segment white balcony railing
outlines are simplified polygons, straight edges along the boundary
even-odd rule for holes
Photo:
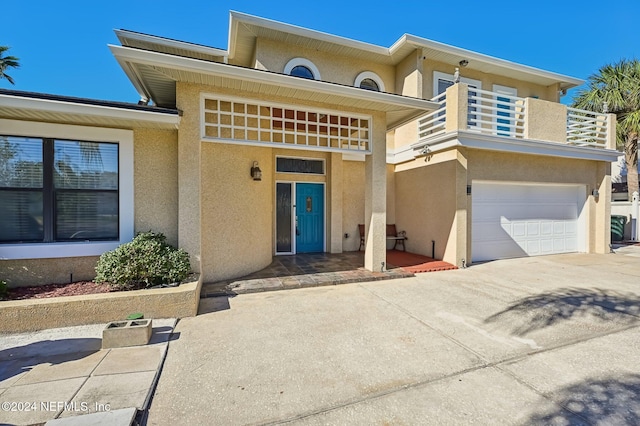
[[[469,87],[469,91],[468,126],[468,130],[486,134],[516,138],[522,138],[524,131],[524,113],[525,105],[524,98],[477,89]]]
[[[445,132],[446,116],[446,93],[443,93],[431,99],[432,102],[437,102],[440,106],[438,109],[424,116],[418,120],[418,140],[435,136]]]
[[[567,108],[567,143],[582,146],[589,146],[604,147],[606,146],[608,130],[606,117],[601,114],[573,108]]]
[[[431,100],[439,104],[438,109],[418,119],[418,140],[425,140],[447,132],[459,130],[509,138],[538,140],[563,143],[571,145],[604,148],[614,145],[615,116],[572,108],[556,103],[530,98],[521,98],[516,96],[483,90],[461,84],[452,86],[444,92]],[[457,105],[468,104],[467,110],[457,108],[456,103],[452,102],[447,106],[447,94],[457,96]]]

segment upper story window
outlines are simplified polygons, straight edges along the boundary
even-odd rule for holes
[[[354,86],[367,90],[372,90],[376,92],[384,92],[384,84],[381,78],[376,73],[369,71],[364,71],[357,75]]]
[[[356,78],[354,85],[356,87],[363,88],[361,89],[383,92],[385,91],[384,84],[382,80],[378,75],[370,71],[366,71],[359,74]]]
[[[0,243],[79,241],[117,241],[119,237],[119,185],[118,144],[42,138],[0,136],[0,215]]]
[[[284,69],[284,73],[293,76],[310,79],[317,80],[321,79],[319,70],[312,62],[304,58],[294,58],[289,61],[286,65]]]

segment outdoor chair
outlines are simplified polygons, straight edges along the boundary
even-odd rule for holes
[[[395,224],[386,224],[386,236],[387,240],[394,240],[394,245],[393,249],[395,250],[398,245],[401,245],[402,251],[406,251],[405,242],[408,238],[406,236],[406,232],[402,231],[398,232]],[[363,223],[358,225],[360,236],[360,241],[359,252],[365,247],[365,228]]]

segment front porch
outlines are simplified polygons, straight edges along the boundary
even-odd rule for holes
[[[321,286],[412,277],[414,273],[456,269],[454,265],[417,254],[394,250],[389,250],[386,255],[387,263],[387,271],[369,271],[364,268],[364,252],[346,252],[338,254],[324,253],[315,253],[281,256],[275,256],[272,263],[266,268],[241,278],[204,284],[201,293],[201,298],[213,297],[225,295]]]

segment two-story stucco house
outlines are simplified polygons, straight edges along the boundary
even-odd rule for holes
[[[270,264],[273,255],[359,250],[358,224],[365,224],[365,267],[373,271],[385,266],[387,223],[408,232],[407,250],[440,258],[459,266],[489,259],[569,252],[609,252],[610,164],[616,157],[614,116],[573,110],[559,103],[560,95],[583,81],[405,34],[390,47],[381,47],[232,11],[227,50],[122,30],[115,31],[121,45],[109,47],[142,98],[140,105],[104,102],[11,91],[0,91],[0,148],[6,151],[0,171],[0,253],[2,273],[15,284],[91,277],[97,256],[147,229],[165,233],[170,241],[191,253],[193,267],[208,282],[249,274]]]

